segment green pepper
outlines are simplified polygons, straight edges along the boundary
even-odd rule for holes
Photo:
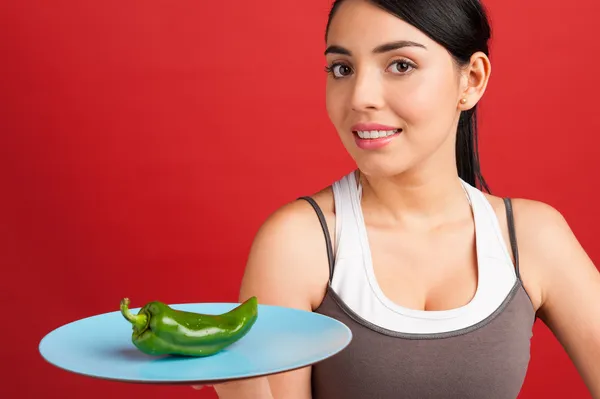
[[[209,356],[215,354],[239,340],[249,332],[258,317],[258,303],[256,297],[251,297],[228,312],[218,315],[196,313],[177,310],[159,301],[152,301],[143,306],[135,316],[129,309],[129,298],[121,299],[120,308],[122,314],[132,325],[132,342],[142,352],[150,355]]]

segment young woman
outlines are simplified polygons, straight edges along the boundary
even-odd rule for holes
[[[559,213],[548,205],[530,200],[501,198],[491,195],[479,171],[476,140],[476,105],[484,94],[491,70],[487,44],[491,32],[482,6],[475,0],[336,0],[327,26],[327,110],[342,142],[358,168],[315,195],[287,204],[270,216],[257,235],[250,254],[239,300],[256,294],[262,302],[323,313],[347,324],[354,334],[351,344],[341,353],[314,366],[288,373],[215,386],[220,398],[331,399],[395,398],[517,398],[527,372],[532,325],[537,317],[547,324],[567,351],[595,399],[600,397],[600,275]]]

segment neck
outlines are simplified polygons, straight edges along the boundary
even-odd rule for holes
[[[389,177],[376,177],[366,176],[359,172],[359,176],[363,192],[363,208],[368,209],[376,208],[381,210],[371,214],[372,217],[382,220],[382,224],[398,223],[416,225],[426,227],[465,217],[471,211],[465,191],[455,169],[449,168],[441,172],[439,168],[432,170],[411,171]]]

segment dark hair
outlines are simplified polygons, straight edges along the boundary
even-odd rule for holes
[[[478,0],[367,0],[371,3],[396,16],[420,30],[442,46],[446,48],[459,66],[463,66],[469,63],[471,55],[479,51],[489,55],[488,42],[491,36],[491,30],[485,8]],[[477,106],[462,112],[458,123],[456,143],[456,154],[458,174],[465,181],[474,186],[479,186],[489,192],[489,188],[481,173],[478,151],[477,128]],[[333,17],[344,0],[335,0],[331,9],[327,23],[326,36]]]

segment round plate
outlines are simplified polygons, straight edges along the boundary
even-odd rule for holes
[[[257,321],[246,336],[215,355],[204,357],[149,356],[139,351],[131,341],[132,327],[118,311],[103,314],[76,321],[60,327],[46,335],[40,342],[39,350],[44,359],[55,366],[74,373],[104,379],[140,383],[203,384],[274,374],[300,368],[314,364],[338,353],[350,343],[352,336],[350,329],[342,323],[332,318],[316,313],[278,306],[259,305]],[[207,314],[222,314],[234,308],[238,303],[202,303],[192,304],[169,305],[174,309]],[[130,310],[136,314],[139,308]]]

